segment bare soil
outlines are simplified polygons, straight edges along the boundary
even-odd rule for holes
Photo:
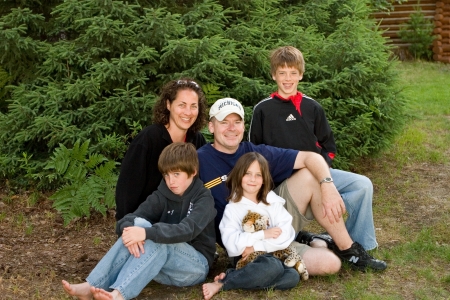
[[[88,219],[80,219],[64,227],[62,219],[51,206],[51,202],[44,196],[31,206],[29,192],[11,191],[3,184],[0,193],[0,299],[71,299],[64,294],[60,280],[65,279],[73,283],[79,283],[83,281],[99,260],[116,240],[114,211],[109,211],[107,215],[94,214]],[[357,171],[374,179],[375,195],[393,199],[387,211],[375,198],[374,203],[378,242],[381,249],[388,250],[399,244],[408,242],[410,238],[399,228],[399,224],[410,229],[411,237],[425,226],[433,228],[444,215],[448,218],[450,210],[450,168],[448,164],[433,164],[409,165],[396,172],[391,171],[393,162],[388,157],[382,160],[376,159],[367,160]],[[380,275],[359,275],[345,269],[340,272],[337,280],[328,281],[318,278],[311,278],[294,292],[258,292],[232,291],[220,294],[214,299],[261,299],[266,298],[281,299],[298,298],[304,288],[318,299],[339,299],[344,298],[342,289],[347,277],[356,276],[374,276],[368,288],[381,298],[397,293],[406,299],[416,298],[412,288],[418,284],[414,271],[409,270],[408,266],[397,265],[388,258],[389,268]],[[137,299],[201,299],[201,286],[186,288],[177,288],[164,286],[151,282]],[[226,268],[226,257],[222,252],[219,262],[211,272],[208,281]],[[447,283],[444,287],[443,295],[450,295],[450,289]],[[450,243],[449,237],[443,237],[443,243]],[[389,277],[389,287],[384,281]]]

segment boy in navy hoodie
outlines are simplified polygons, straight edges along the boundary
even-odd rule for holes
[[[165,148],[159,157],[158,168],[164,177],[157,190],[149,196],[134,213],[127,214],[117,222],[116,228],[119,238],[82,284],[70,284],[66,281],[62,281],[63,287],[69,295],[84,299],[129,299],[137,297],[144,287],[152,280],[162,284],[178,286],[189,286],[199,284],[205,280],[214,259],[216,236],[215,238],[214,220],[216,212],[210,191],[203,186],[203,182],[197,176],[199,168],[198,157],[195,147],[189,143],[173,143]]]

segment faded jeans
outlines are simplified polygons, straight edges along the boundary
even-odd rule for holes
[[[110,291],[116,289],[126,299],[130,299],[138,296],[148,283],[152,280],[162,284],[182,287],[195,285],[204,281],[209,271],[207,259],[190,245],[186,243],[166,244],[162,244],[156,243],[150,240],[146,240],[144,245],[145,253],[141,254],[139,258],[135,258],[123,244],[122,239],[120,237],[112,247],[100,261],[88,276],[86,280],[90,285]],[[142,227],[151,227],[151,223],[141,218],[136,218],[134,225]]]
[[[356,241],[362,245],[365,250],[371,250],[379,246],[376,240],[372,209],[373,187],[372,182],[366,176],[331,168],[330,171],[335,185],[344,201],[348,216],[345,222],[346,227],[353,241]]]
[[[219,282],[223,283],[222,290],[241,289],[249,290],[256,289],[274,289],[283,290],[290,289],[296,286],[300,280],[300,277],[295,268],[285,266],[279,259],[274,257],[270,254],[265,254],[257,257],[253,262],[249,263],[244,267],[238,270],[234,269],[227,269],[225,278]]]

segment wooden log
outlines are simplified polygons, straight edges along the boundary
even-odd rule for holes
[[[437,40],[434,40],[432,44],[434,48],[435,47],[440,47],[442,44],[442,42]]]
[[[434,20],[439,21],[445,20],[444,19],[444,18],[443,14],[436,14],[434,18]]]
[[[434,55],[433,56],[433,60],[445,63],[450,63],[450,56]]]
[[[413,9],[411,10],[396,11],[388,12],[377,12],[372,14],[375,18],[380,19],[382,18],[387,19],[402,17],[408,16],[407,17],[416,12],[417,11]],[[436,10],[433,8],[429,10],[421,10],[422,14],[425,16],[432,16],[436,14]],[[443,8],[441,12],[441,13],[444,12]]]
[[[414,11],[417,7],[418,5],[409,1],[408,2],[400,5],[394,5],[393,7],[394,9],[392,10],[396,12],[401,11]],[[425,11],[430,10],[434,10],[436,6],[436,3],[433,2],[435,1],[431,1],[427,3],[423,3],[421,0],[420,7],[422,11]]]
[[[433,53],[438,54],[442,54],[444,52],[442,48],[443,47],[433,47],[432,49]]]
[[[433,29],[433,34],[437,34],[441,33],[443,29],[441,28],[436,27],[436,28]]]

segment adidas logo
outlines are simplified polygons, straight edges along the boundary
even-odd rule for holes
[[[291,114],[287,117],[286,121],[293,121],[297,119]]]

